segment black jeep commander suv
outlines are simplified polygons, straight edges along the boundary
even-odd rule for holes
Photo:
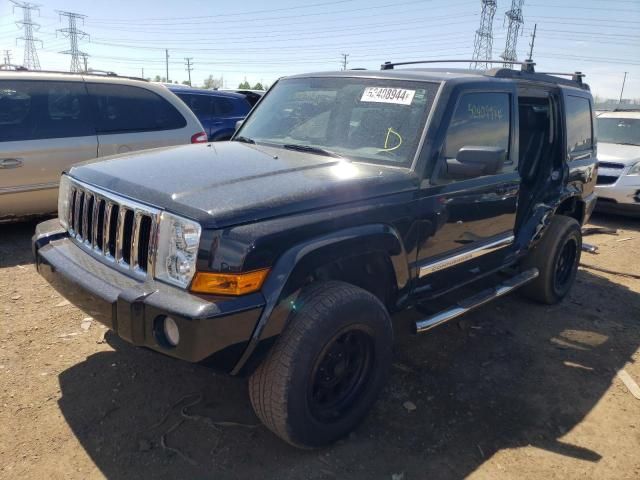
[[[435,298],[466,285],[465,297],[415,323],[415,332],[423,332],[519,287],[525,295],[549,305],[560,301],[572,287],[581,254],[581,226],[592,212],[597,171],[592,98],[579,73],[570,79],[534,72],[531,61],[518,70],[499,68],[486,71],[403,68],[388,63],[379,71],[347,71],[298,75],[278,80],[228,142],[157,149],[74,166],[60,178],[59,218],[39,224],[33,241],[38,271],[66,298],[130,342],[189,362],[205,362],[234,375],[248,375],[252,405],[265,425],[284,440],[300,448],[327,445],[351,431],[370,409],[386,380],[392,355],[393,332],[391,313],[414,305],[432,305]]]

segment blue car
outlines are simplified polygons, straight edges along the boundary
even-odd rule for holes
[[[252,107],[244,95],[235,93],[193,88],[185,86],[176,85],[166,87],[187,104],[199,119],[210,141],[220,141],[230,139],[235,130],[236,122],[245,118]]]

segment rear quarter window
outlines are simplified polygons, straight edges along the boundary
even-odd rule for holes
[[[95,102],[96,114],[96,131],[100,134],[109,134],[133,132],[156,131],[179,129],[186,126],[186,120],[174,106],[159,95],[147,89],[126,85],[88,83],[89,94]]]
[[[90,136],[96,133],[90,118],[88,99],[84,85],[78,82],[37,81],[20,80],[0,81],[0,142]]]
[[[593,147],[593,118],[590,101],[587,98],[567,95],[565,104],[567,132],[567,148],[569,154],[582,152],[591,150]]]
[[[215,115],[220,116],[231,116],[235,114],[243,114],[239,111],[240,109],[240,102],[235,99],[223,97],[212,97],[213,101]],[[247,109],[244,113],[248,112],[248,107]],[[247,102],[241,101],[243,104]]]
[[[198,94],[186,94],[180,93],[176,95],[198,116],[204,116],[213,114],[213,108],[211,98],[211,96]]]

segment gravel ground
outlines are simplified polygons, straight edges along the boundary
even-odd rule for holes
[[[116,478],[202,478],[329,479],[338,478],[406,480],[430,478],[523,479],[557,478],[640,479],[640,403],[620,379],[621,369],[640,384],[640,280],[582,268],[571,295],[557,307],[539,306],[515,294],[484,307],[462,319],[421,337],[399,335],[391,381],[369,417],[351,436],[330,448],[317,451],[295,451],[258,425],[249,403],[245,382],[127,345],[59,296],[34,272],[29,241],[35,224],[0,225],[0,478]],[[619,228],[619,235],[590,235],[586,241],[600,246],[600,255],[584,255],[583,261],[598,267],[640,274],[640,221],[596,216],[591,223]],[[397,317],[400,328],[419,316],[415,311]],[[214,421],[232,421],[246,426],[216,426]]]

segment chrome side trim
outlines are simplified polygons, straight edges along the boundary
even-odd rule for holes
[[[504,248],[514,243],[514,235],[510,233],[506,236],[497,240],[443,259],[428,263],[419,267],[419,278],[420,278],[438,271],[446,269],[465,262],[493,252],[499,249]]]
[[[59,185],[59,181],[54,181],[56,182],[51,182],[39,184],[33,184],[17,186],[4,187],[0,187],[0,195],[7,194],[23,193],[26,192],[37,191],[53,189],[57,189]]]

